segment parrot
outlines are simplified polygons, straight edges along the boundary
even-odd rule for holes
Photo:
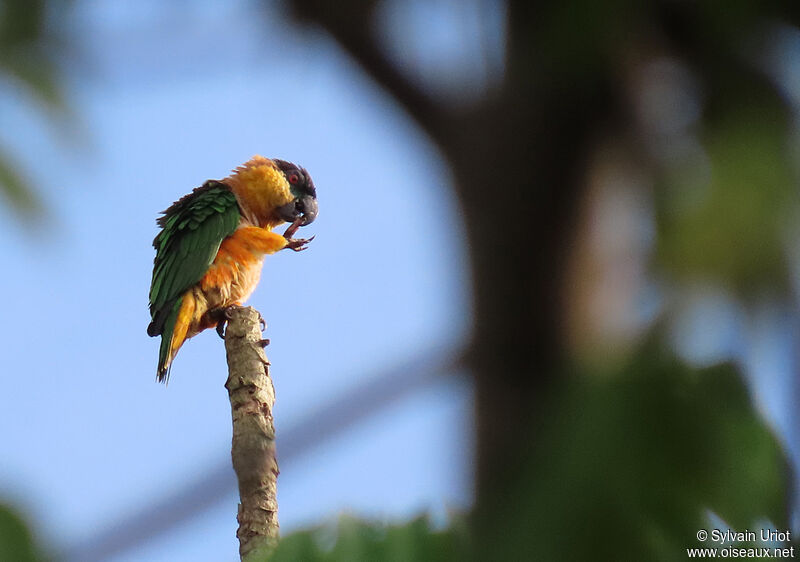
[[[214,326],[221,337],[228,307],[240,306],[254,291],[259,281],[265,255],[285,249],[303,251],[312,239],[291,238],[299,227],[312,223],[319,213],[314,183],[306,169],[287,161],[256,155],[222,180],[209,180],[168,207],[156,221],[160,229],[153,242],[156,252],[149,295],[150,322],[146,331],[150,337],[161,336],[157,367],[157,381],[167,383],[175,355],[186,340]],[[292,223],[283,235],[273,232],[274,228],[284,223]]]

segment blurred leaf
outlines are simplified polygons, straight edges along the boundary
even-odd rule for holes
[[[47,13],[44,2],[40,0],[0,0],[0,69],[3,73],[20,81],[50,109],[63,110],[64,106],[57,83],[53,61],[48,55],[54,46],[50,44],[51,39],[47,34],[45,21]],[[51,2],[51,11],[55,10],[61,2]]]
[[[25,562],[31,562],[39,559],[36,552],[30,531],[24,522],[16,513],[6,506],[0,505],[0,560],[4,561]]]
[[[275,552],[266,559],[272,562],[301,560],[306,561],[391,561],[401,562],[409,560],[428,562],[463,560],[467,557],[464,528],[456,523],[450,531],[432,531],[427,517],[420,517],[402,525],[386,526],[367,523],[345,516],[340,518],[335,528],[322,527],[309,531],[297,532],[282,538]]]
[[[66,112],[66,106],[60,90],[53,65],[49,59],[34,49],[22,49],[17,51],[0,53],[0,70],[8,76],[16,79],[27,87],[30,93],[36,96],[48,110],[62,113]]]
[[[554,407],[527,466],[523,483],[515,497],[501,499],[493,508],[487,532],[491,551],[478,556],[501,560],[534,559],[577,559],[684,560],[686,547],[696,546],[697,530],[708,529],[707,510],[712,510],[736,529],[754,529],[758,520],[769,519],[779,530],[788,528],[788,465],[781,446],[753,408],[739,372],[730,364],[694,371],[655,344],[647,344],[625,369],[602,376],[584,374],[571,381]]]
[[[275,561],[284,561],[301,560],[311,562],[321,561],[325,559],[316,542],[315,537],[316,531],[299,531],[281,538],[277,548],[271,556],[267,556],[262,560]]]
[[[0,5],[0,47],[4,48],[36,40],[42,32],[44,21],[44,11],[45,4],[43,0],[1,0]]]
[[[14,171],[14,167],[2,152],[0,152],[0,191],[11,205],[15,209],[22,212],[29,217],[38,214],[41,210],[41,205],[29,187],[21,177]]]
[[[706,119],[702,141],[709,167],[708,174],[688,175],[684,172],[688,163],[679,159],[665,175],[664,189],[660,191],[658,210],[660,233],[658,238],[657,257],[667,273],[683,280],[710,280],[722,282],[743,297],[750,298],[765,288],[787,289],[789,274],[784,249],[788,225],[797,212],[796,179],[788,145],[788,116],[780,101],[769,93],[769,89],[752,86],[747,93],[730,93],[731,100],[718,100],[709,111],[713,114]]]
[[[708,454],[708,464],[704,471],[697,471],[701,480],[697,497],[736,529],[755,528],[756,519],[768,519],[780,529],[789,528],[789,497],[790,465],[779,442],[757,413],[739,373],[729,365],[707,369],[701,373],[692,402],[688,406],[696,413],[701,432],[696,436],[697,442]]]
[[[42,0],[0,0],[0,77],[14,80],[26,87],[28,93],[38,99],[47,111],[52,112],[51,118],[58,114],[65,115],[66,107],[55,71],[54,48],[48,35],[46,22],[48,11],[52,13],[65,2],[55,1],[46,5]],[[18,172],[15,163],[5,154],[0,151],[0,191],[13,210],[20,211],[29,217],[35,216],[43,210],[40,202]],[[16,139],[8,135],[5,142],[12,142]]]

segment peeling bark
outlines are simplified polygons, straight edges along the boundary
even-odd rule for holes
[[[232,309],[225,336],[225,344],[229,373],[225,386],[229,393],[233,421],[232,455],[233,466],[237,476],[240,496],[237,537],[240,542],[240,556],[242,560],[254,559],[273,549],[278,542],[279,532],[277,496],[277,477],[279,472],[276,458],[275,435],[272,412],[275,399],[274,387],[269,374],[269,364],[263,348],[264,342],[260,328],[261,316],[253,307]]]

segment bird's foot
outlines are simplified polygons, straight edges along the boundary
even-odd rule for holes
[[[314,238],[314,236],[308,239],[294,239],[293,237],[300,226],[304,224],[305,218],[302,216],[296,218],[283,234],[284,238],[287,240],[287,244],[284,249],[290,249],[297,252],[305,250],[307,248],[307,244],[311,242]]]
[[[221,307],[208,311],[207,316],[216,323],[216,331],[220,338],[225,339],[225,329],[229,320],[232,318],[232,314],[234,310],[242,306],[238,304],[233,304],[226,307]]]
[[[225,339],[226,328],[229,320],[231,319],[234,311],[243,305],[237,304],[233,304],[226,307],[222,307],[211,310],[207,313],[209,319],[216,322],[216,331],[220,338]],[[262,332],[266,329],[266,322],[261,314],[258,310],[260,328]]]
[[[311,238],[307,239],[301,239],[287,238],[287,244],[284,249],[290,249],[296,252],[302,251],[306,249],[308,244],[316,237],[312,236]]]
[[[216,329],[216,331],[219,337],[224,340],[225,338],[225,329],[227,325],[227,319],[223,318],[217,322]],[[225,309],[220,309],[223,310]]]

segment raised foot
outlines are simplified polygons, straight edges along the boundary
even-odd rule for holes
[[[287,244],[284,249],[289,249],[298,252],[307,249],[307,245],[316,237],[312,236],[311,238],[307,239],[301,239],[287,238]]]

